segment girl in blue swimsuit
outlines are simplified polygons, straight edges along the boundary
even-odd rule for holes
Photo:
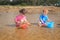
[[[54,22],[49,21],[48,15],[46,14],[48,14],[48,10],[46,9],[44,9],[42,14],[40,15],[39,20],[39,24],[38,22],[39,26],[49,26]]]

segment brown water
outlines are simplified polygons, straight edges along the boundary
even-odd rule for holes
[[[58,13],[54,13],[50,14],[52,13],[48,14],[51,20],[52,19],[55,23],[55,28],[53,29],[51,29],[43,27],[38,27],[37,25],[39,14],[26,14],[27,18],[28,19],[30,23],[31,23],[33,24],[26,29],[18,29],[15,27],[14,20],[15,16],[19,14],[17,13],[2,13],[4,14],[0,13],[0,40],[60,40],[60,23],[59,25],[60,21],[59,17],[60,19],[60,14]]]

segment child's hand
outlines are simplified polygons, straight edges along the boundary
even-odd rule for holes
[[[30,26],[32,25],[30,23],[26,23]]]
[[[48,23],[49,22],[53,20],[48,19]]]
[[[30,23],[26,23],[29,25],[30,25]]]

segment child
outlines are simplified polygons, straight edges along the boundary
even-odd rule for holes
[[[41,14],[39,18],[39,21],[38,25],[41,26],[47,26],[47,22],[49,21],[48,15],[46,14],[48,14],[48,10],[46,9],[44,9],[42,14]]]
[[[27,20],[25,14],[27,11],[24,9],[23,9],[19,10],[19,12],[20,14],[16,16],[15,20],[16,26],[16,27],[21,28],[25,28],[30,24]]]

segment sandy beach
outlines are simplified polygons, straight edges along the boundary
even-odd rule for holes
[[[29,8],[26,7],[29,12],[29,13],[26,14],[28,21],[33,24],[26,29],[18,29],[15,27],[14,19],[16,15],[18,15],[19,14],[18,11],[20,8],[18,8],[17,7],[12,9],[12,8],[10,9],[10,7],[8,7],[8,8],[7,7],[5,9],[3,8],[1,9],[1,6],[0,6],[0,40],[60,40],[60,7],[45,7],[49,9],[49,13],[48,13],[49,18],[55,22],[54,28],[53,29],[45,28],[45,27],[39,27],[37,26],[37,22],[38,22],[39,16],[41,13],[44,7],[41,8],[41,7],[36,7],[34,8],[34,7],[31,7],[31,8],[29,7]],[[3,10],[5,10],[3,11]],[[7,8],[7,9],[6,9]],[[9,8],[9,9],[8,8]],[[39,9],[40,8],[40,9]]]

